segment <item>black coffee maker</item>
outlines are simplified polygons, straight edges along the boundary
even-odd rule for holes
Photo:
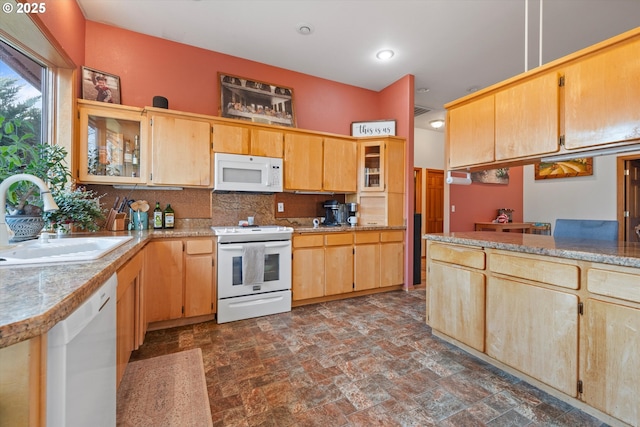
[[[328,200],[324,202],[323,206],[325,209],[325,217],[323,225],[328,226],[340,226],[340,208],[341,204],[336,200]]]

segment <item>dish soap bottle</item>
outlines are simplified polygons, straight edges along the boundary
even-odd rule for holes
[[[170,204],[167,204],[167,205],[164,211],[164,228],[166,229],[170,229],[174,228],[174,210],[172,209]]]
[[[156,203],[153,214],[153,228],[156,229],[162,229],[163,227],[163,213],[160,207],[160,206],[159,202],[156,202]]]

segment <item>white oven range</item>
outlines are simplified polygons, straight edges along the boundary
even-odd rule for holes
[[[290,311],[291,307],[291,238],[294,228],[278,226],[250,226],[246,227],[212,227],[217,240],[217,322],[222,323]]]

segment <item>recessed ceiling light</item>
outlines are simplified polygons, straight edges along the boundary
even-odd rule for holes
[[[299,34],[304,35],[310,35],[314,30],[313,26],[309,24],[303,23],[297,25],[296,30]]]
[[[419,88],[415,91],[418,93],[422,93],[420,94],[427,93],[431,90],[428,88],[422,87],[424,88]]]
[[[436,119],[429,122],[430,126],[435,129],[439,129],[443,127],[445,123],[444,120],[440,119]]]
[[[387,60],[391,59],[394,55],[394,53],[392,50],[386,49],[387,50],[382,50],[378,52],[377,51],[376,58],[378,58],[380,60]]]

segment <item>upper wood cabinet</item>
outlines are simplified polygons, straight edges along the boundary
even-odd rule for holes
[[[349,139],[333,138],[325,137],[323,140],[323,190],[346,193],[352,193],[357,191],[357,144],[355,140]]]
[[[152,109],[148,110],[151,140],[151,172],[148,181],[150,185],[169,185],[193,187],[212,187],[212,178],[211,126],[207,120],[177,113],[163,112]]]
[[[447,104],[447,143],[450,169],[497,167],[512,164],[538,163],[543,156],[561,152],[560,140],[564,138],[564,148],[579,153],[598,147],[634,143],[640,141],[640,46],[640,29],[635,29],[485,89],[478,93]]]
[[[640,139],[640,36],[633,39],[627,40],[608,49],[601,50],[564,68],[565,82],[565,146],[568,150],[636,139]]]
[[[529,80],[507,88],[495,94],[495,160],[499,161],[556,152],[559,148],[559,97],[560,89],[558,73],[552,72],[537,76]]]
[[[285,136],[284,153],[284,189],[297,191],[321,191],[323,180],[323,152],[322,137],[317,135],[301,133],[287,133]]]
[[[495,160],[494,141],[494,134],[495,100],[493,94],[449,110],[447,116],[447,130],[449,153],[449,168],[456,168],[481,163],[487,163]]]
[[[267,157],[283,158],[284,133],[277,129],[271,129],[241,124],[212,121],[213,145],[213,151],[218,152],[236,154],[243,154]]]
[[[94,101],[78,100],[78,107],[79,131],[77,135],[77,151],[79,159],[78,180],[84,183],[120,184],[145,184],[148,176],[148,153],[147,118],[142,109]]]

